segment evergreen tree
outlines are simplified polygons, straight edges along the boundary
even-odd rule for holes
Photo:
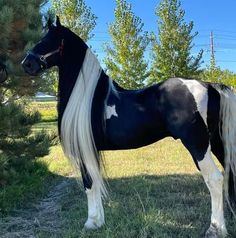
[[[8,76],[8,80],[0,84],[0,185],[8,182],[16,171],[20,172],[26,161],[48,153],[50,142],[50,136],[43,132],[31,134],[31,128],[34,123],[38,122],[40,118],[38,113],[32,113],[28,111],[20,98],[24,96],[34,95],[43,81],[39,79],[34,79],[26,75],[23,71],[20,63],[24,56],[26,51],[34,42],[38,40],[41,33],[41,18],[39,11],[42,0],[2,0],[0,3],[0,23],[1,27],[0,36],[0,61],[7,66]]]
[[[9,74],[9,78],[7,82],[0,88],[0,92],[1,98],[6,95],[11,100],[22,96],[29,95],[34,95],[35,93],[43,83],[42,80],[36,80],[30,77],[24,73],[20,64],[26,52],[39,38],[41,34],[42,30],[41,25],[41,17],[39,13],[40,5],[42,2],[42,0],[22,0],[24,1],[16,0],[4,0],[0,2],[0,23],[1,27],[0,38],[0,61],[4,63],[7,67],[7,70]]]
[[[3,83],[8,77],[8,75],[5,64],[3,64],[0,60],[0,83]]]
[[[109,75],[115,80],[123,87],[131,89],[138,88],[142,87],[149,74],[148,73],[148,65],[144,57],[145,50],[147,47],[149,42],[149,38],[147,33],[142,31],[144,25],[139,17],[135,16],[132,10],[131,5],[124,0],[116,0],[115,19],[113,23],[109,25],[109,32],[111,36],[112,44],[105,44],[105,50],[107,55],[104,61],[108,70]]]
[[[170,77],[188,77],[186,78],[196,77],[200,72],[199,67],[200,67],[203,51],[201,50],[196,57],[191,55],[191,50],[193,46],[192,42],[197,33],[192,34],[193,26],[193,22],[186,23],[184,20],[185,11],[181,8],[181,4],[180,0],[162,0],[159,6],[156,11],[156,14],[158,18],[158,40],[154,35],[153,46],[153,58],[152,62],[151,71],[150,84],[160,80],[164,80]]]

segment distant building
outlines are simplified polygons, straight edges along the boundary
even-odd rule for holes
[[[37,92],[34,98],[32,99],[35,101],[56,101],[57,97],[56,99],[56,96],[49,95],[45,93],[41,92]]]

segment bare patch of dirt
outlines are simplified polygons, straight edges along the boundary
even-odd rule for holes
[[[38,237],[37,234],[41,232],[46,232],[51,237],[60,237],[60,230],[64,222],[64,220],[61,214],[61,208],[62,204],[69,196],[76,182],[75,180],[65,178],[67,179],[60,180],[49,192],[44,198],[40,199],[34,204],[27,208],[19,210],[14,211],[11,215],[0,220],[0,238],[31,238]]]

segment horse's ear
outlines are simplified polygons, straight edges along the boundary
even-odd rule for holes
[[[60,21],[59,16],[56,16],[56,25],[57,27],[61,27],[61,25]]]
[[[50,28],[52,26],[52,22],[50,16],[47,23],[47,27]]]

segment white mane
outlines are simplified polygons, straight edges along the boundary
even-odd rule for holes
[[[82,162],[85,166],[89,175],[91,178],[94,185],[99,188],[103,195],[106,196],[107,192],[101,173],[97,159],[98,159],[99,155],[94,142],[91,123],[91,111],[93,98],[96,87],[102,71],[99,62],[88,47],[84,60],[84,61],[71,94],[62,118],[61,129],[61,140],[65,155],[71,160],[72,164],[77,171],[80,170]]]

